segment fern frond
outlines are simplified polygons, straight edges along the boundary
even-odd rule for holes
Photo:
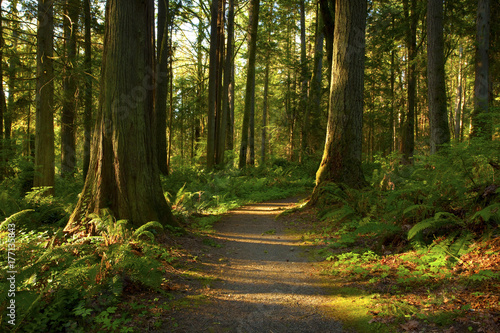
[[[134,238],[138,238],[142,235],[144,234],[145,235],[149,238],[151,238],[151,236],[155,237],[153,235],[151,232],[147,231],[147,229],[152,228],[157,228],[163,230],[163,226],[157,221],[150,221],[135,230],[132,236]],[[146,234],[149,233],[150,235]]]
[[[407,208],[403,211],[403,215],[406,215],[414,211],[417,211],[417,214],[419,214],[419,212],[429,212],[433,210],[435,208],[433,207],[428,205],[420,204],[415,204],[417,205],[412,205]]]
[[[499,223],[500,225],[500,203],[494,203],[475,213],[471,218],[472,221],[476,221],[480,219],[481,219],[486,222],[493,218],[495,218],[498,224]]]
[[[456,215],[446,212],[438,212],[437,214],[430,218],[422,220],[411,228],[408,233],[408,239],[410,240],[414,238],[418,234],[426,229],[439,227],[450,224],[450,223],[459,221]]]
[[[12,224],[17,222],[18,221],[28,213],[33,212],[35,211],[32,209],[26,209],[11,215],[12,216],[7,217],[0,225],[0,230],[2,230],[8,226],[8,224]]]

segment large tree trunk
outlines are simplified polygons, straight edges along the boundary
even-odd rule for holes
[[[104,208],[109,208],[116,219],[127,219],[132,226],[137,227],[149,221],[158,221],[163,224],[176,224],[161,188],[155,144],[154,103],[154,78],[153,27],[154,5],[153,0],[124,2],[116,0],[108,0],[106,6],[106,22],[98,117],[94,131],[89,172],[82,193],[75,209],[64,231],[71,233],[83,230],[87,234],[95,234],[95,226],[89,222],[91,213],[98,213]]]
[[[83,167],[83,178],[85,179],[87,175],[90,162],[90,149],[91,140],[93,103],[92,102],[92,53],[91,30],[91,0],[83,0],[84,6],[84,14],[85,36],[84,46],[85,52],[84,65],[85,77],[84,100],[84,121],[83,119],[84,127],[84,144]]]
[[[157,38],[157,66],[156,81],[157,85],[155,105],[156,138],[157,148],[158,164],[160,172],[165,175],[169,173],[167,158],[167,104],[169,81],[169,74],[168,61],[169,57],[168,34],[168,24],[167,20],[169,7],[169,0],[158,0],[158,15]]]
[[[430,146],[431,154],[436,153],[442,145],[450,142],[450,134],[448,126],[446,88],[445,83],[443,27],[443,0],[428,0],[427,17],[427,24],[428,44],[427,48],[428,58],[428,95],[430,128]]]
[[[63,101],[61,119],[61,175],[64,177],[74,175],[76,166],[75,119],[76,117],[77,95],[76,60],[77,44],[78,24],[80,8],[80,0],[66,0],[64,11],[63,32],[64,30],[66,59],[64,65],[63,88]]]
[[[242,168],[249,164],[253,166],[254,160],[254,148],[252,144],[252,139],[254,131],[252,127],[252,118],[255,112],[255,72],[256,50],[256,44],[258,24],[258,20],[260,1],[258,0],[251,0],[249,8],[249,19],[250,21],[248,35],[248,46],[249,52],[248,59],[247,76],[245,98],[244,115],[242,129],[242,135],[239,159],[239,168]]]
[[[53,190],[55,174],[54,167],[54,130],[53,117],[54,97],[53,48],[53,4],[52,0],[39,0],[38,4],[37,55],[37,76],[36,99],[36,124],[35,147],[35,165],[36,171],[34,179],[34,187],[48,186],[53,188],[45,193],[54,194]]]
[[[475,65],[474,100],[474,108],[471,119],[472,121],[472,131],[471,135],[474,137],[481,137],[491,139],[492,131],[488,113],[489,105],[489,56],[490,12],[490,0],[478,0],[477,17],[477,22]]]
[[[365,33],[367,9],[367,0],[337,0],[335,10],[335,25],[331,88],[330,95],[330,103],[326,141],[322,161],[316,175],[316,186],[313,197],[317,194],[322,184],[329,181],[346,184],[351,187],[360,188],[366,185],[361,166],[362,137],[363,99],[365,45]]]

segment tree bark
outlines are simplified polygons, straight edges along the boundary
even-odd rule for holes
[[[70,233],[81,231],[85,234],[95,234],[95,226],[91,221],[90,214],[98,213],[104,208],[108,208],[117,220],[126,218],[132,226],[137,227],[149,221],[158,221],[163,224],[175,225],[176,223],[161,189],[155,142],[154,105],[154,91],[155,87],[153,27],[154,7],[153,0],[124,2],[117,0],[108,0],[106,6],[106,17],[103,58],[98,116],[93,137],[90,166],[82,193],[75,209],[64,231]]]
[[[219,25],[220,49],[220,62],[219,66],[221,75],[223,71],[223,85],[220,96],[221,98],[221,107],[218,119],[216,157],[216,164],[221,168],[224,164],[224,155],[226,147],[227,129],[229,113],[229,89],[231,74],[231,64],[233,48],[232,43],[233,43],[231,34],[234,34],[234,31],[228,31],[226,52],[225,57],[223,56],[224,52],[224,16],[225,6],[221,6],[223,7],[220,13]],[[228,29],[230,25],[234,30],[234,4],[234,0],[230,0],[229,2],[228,15]],[[222,67],[224,64],[224,69],[222,72]],[[229,20],[233,20],[231,24]]]
[[[219,36],[218,31],[218,20],[219,6],[218,2],[224,0],[212,0],[211,13],[211,23],[209,65],[209,79],[208,100],[207,137],[207,167],[209,170],[213,168],[215,164],[216,138],[216,116],[218,105],[217,106],[218,96],[217,92],[218,78],[218,52],[217,54],[218,46],[218,40]]]
[[[306,37],[305,4],[305,0],[300,0],[299,4],[300,14],[300,31],[301,49],[300,58],[301,80],[300,103],[300,111],[304,116],[302,124],[300,136],[301,136],[301,141],[300,154],[299,158],[302,163],[304,155],[308,154],[308,133],[310,129],[309,109],[307,105],[308,91],[308,79],[307,75],[308,71],[307,62]]]
[[[308,109],[310,125],[310,129],[315,129],[310,131],[308,135],[309,139],[308,146],[312,153],[316,152],[319,148],[324,136],[321,139],[320,129],[322,128],[321,123],[322,78],[324,37],[324,25],[323,18],[318,11],[317,18],[317,23],[314,53],[313,73],[310,81],[309,100],[307,107]]]
[[[450,134],[448,126],[447,107],[445,79],[445,71],[443,31],[443,0],[428,0],[427,15],[427,26],[428,44],[427,48],[428,58],[428,97],[429,109],[430,131],[430,148],[431,154],[436,153],[442,146],[450,141]]]
[[[258,20],[260,1],[258,0],[251,0],[249,7],[249,19],[248,44],[249,54],[248,59],[247,76],[245,98],[244,115],[242,129],[242,135],[239,159],[239,168],[243,168],[247,165],[254,165],[254,154],[252,140],[254,129],[252,125],[252,119],[255,112],[255,72],[256,50],[256,44],[258,24]]]
[[[407,112],[403,126],[401,146],[402,159],[404,164],[411,164],[413,160],[415,136],[414,133],[415,121],[414,123],[415,111],[416,89],[416,67],[415,63],[417,54],[416,49],[416,39],[418,18],[416,12],[416,0],[412,0],[409,5],[408,0],[404,0],[403,3],[406,21],[410,23],[409,27],[406,32],[406,43],[408,51],[407,68]]]
[[[462,66],[463,48],[464,47],[460,46],[459,53],[459,67],[457,77],[457,83],[455,109],[454,116],[455,114],[454,133],[454,138],[456,141],[460,141],[461,125],[461,120],[462,98]]]
[[[38,0],[37,56],[37,75],[36,98],[36,123],[35,146],[35,166],[36,170],[34,180],[34,187],[51,187],[51,189],[45,193],[48,195],[55,193],[53,188],[55,179],[54,160],[54,130],[53,117],[54,97],[53,48],[53,4],[52,0]]]
[[[235,0],[229,0],[227,31],[227,41],[226,56],[224,74],[223,110],[223,112],[226,116],[226,137],[225,141],[227,150],[232,150],[234,146],[233,142],[234,126],[234,50],[234,12]]]
[[[85,52],[84,65],[85,77],[84,100],[85,107],[84,108],[84,144],[83,167],[83,178],[85,179],[87,175],[90,162],[90,151],[92,131],[92,115],[93,111],[92,92],[92,52],[91,29],[91,0],[83,0],[84,6],[84,13],[85,37],[84,46]]]
[[[169,171],[167,157],[167,104],[169,84],[169,70],[168,63],[169,57],[168,28],[168,24],[167,20],[169,8],[169,0],[158,0],[158,15],[157,38],[157,70],[156,81],[157,87],[155,97],[155,112],[157,152],[159,169],[162,174],[167,175]]]
[[[472,128],[471,137],[480,137],[491,140],[492,131],[489,116],[489,54],[490,14],[490,0],[478,0],[477,17],[476,26],[477,24],[476,41],[475,68],[474,95],[474,108],[471,119],[472,121]]]
[[[63,79],[63,101],[61,119],[61,175],[65,177],[74,175],[76,166],[75,117],[76,119],[77,95],[76,60],[78,24],[80,9],[80,0],[66,0],[64,10],[63,29],[65,40],[65,48],[66,56],[63,70],[64,74]]]
[[[336,0],[334,44],[332,70],[332,80],[330,94],[330,103],[326,141],[322,161],[316,175],[316,186],[312,197],[317,195],[322,184],[329,181],[345,184],[350,187],[359,188],[366,186],[361,166],[364,70],[365,42],[365,33],[367,9],[367,0]]]

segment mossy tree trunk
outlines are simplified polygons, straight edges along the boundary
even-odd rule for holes
[[[362,137],[363,99],[365,45],[365,32],[367,8],[367,0],[337,0],[335,10],[335,26],[329,114],[327,128],[327,136],[322,161],[316,175],[316,187],[313,194],[318,194],[319,189],[324,182],[342,183],[355,188],[359,188],[366,185],[361,166]]]
[[[164,225],[176,223],[161,188],[155,145],[155,133],[153,104],[155,86],[154,81],[153,28],[154,0],[124,2],[116,0],[108,0],[106,6],[106,22],[99,106],[96,125],[93,137],[90,166],[82,194],[64,232],[74,233],[80,230],[89,235],[95,232],[94,226],[89,222],[89,214],[98,213],[104,208],[109,208],[116,219],[127,219],[132,226],[137,227],[149,221],[158,221]]]

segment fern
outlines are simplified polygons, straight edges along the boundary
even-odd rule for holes
[[[432,217],[419,222],[410,229],[408,233],[408,239],[410,240],[414,238],[418,234],[427,229],[433,228],[437,228],[448,225],[451,223],[461,222],[455,215],[447,212],[439,212]]]
[[[494,203],[477,212],[471,217],[471,221],[481,221],[488,222],[491,220],[496,221],[499,225],[500,223],[500,203]]]
[[[147,223],[136,229],[132,235],[132,238],[139,238],[144,235],[145,236],[146,236],[153,241],[154,239],[154,235],[149,231],[146,229],[153,228],[157,228],[163,231],[163,227],[159,222],[155,221],[151,221]]]
[[[4,220],[5,221],[0,224],[0,230],[6,229],[9,224],[14,224],[19,221],[26,215],[29,213],[34,212],[34,210],[32,209],[25,209],[10,216]]]

